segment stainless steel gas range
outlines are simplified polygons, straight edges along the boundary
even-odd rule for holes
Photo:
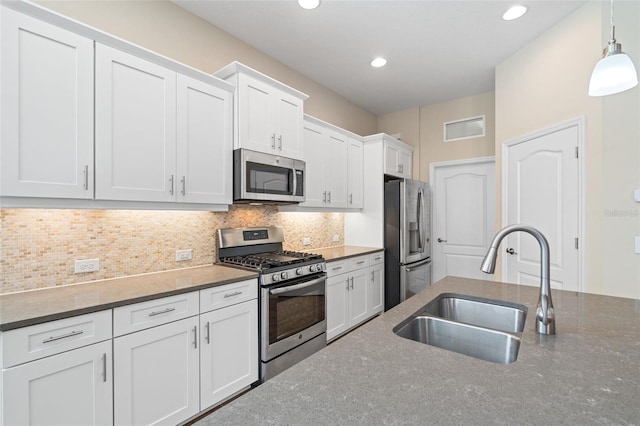
[[[259,272],[260,296],[259,330],[260,338],[260,379],[264,381],[276,375],[322,348],[326,346],[326,265],[322,256],[308,253],[288,251],[283,250],[284,235],[281,228],[272,226],[253,228],[231,228],[218,230],[218,254],[219,262],[225,264]]]

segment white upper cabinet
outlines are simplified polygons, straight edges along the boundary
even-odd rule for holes
[[[232,93],[130,54],[98,44],[96,50],[96,199],[217,204],[232,204],[232,156]]]
[[[234,62],[214,74],[236,85],[236,98],[234,119],[235,135],[234,148],[244,148],[261,152],[297,159],[304,160],[302,144],[303,122],[303,103],[308,96],[238,62]]]
[[[97,43],[96,53],[96,199],[109,200],[153,201],[176,201],[176,72],[129,54]]]
[[[3,7],[1,19],[1,95],[0,196],[89,199],[93,198],[93,41],[71,32]]]
[[[177,80],[177,174],[178,181],[177,196],[178,201],[193,203],[232,204],[232,93],[178,73]]]
[[[378,141],[382,141],[383,159],[383,170],[384,174],[403,178],[412,178],[412,165],[413,147],[393,137],[386,134],[377,134],[363,138],[365,143]]]
[[[364,200],[364,183],[363,185],[364,167],[363,142],[359,139],[349,138],[348,145],[347,183],[348,198],[347,203],[347,208],[362,208]]]

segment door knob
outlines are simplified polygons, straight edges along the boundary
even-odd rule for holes
[[[436,240],[440,243],[445,242],[447,242],[447,240],[444,240],[440,238],[439,238]]]
[[[506,251],[506,253],[510,255],[514,255],[517,254],[513,248],[507,248]]]

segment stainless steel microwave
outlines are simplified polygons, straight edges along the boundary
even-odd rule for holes
[[[305,198],[305,161],[243,149],[234,150],[233,182],[235,203],[263,203],[286,204],[303,202]]]

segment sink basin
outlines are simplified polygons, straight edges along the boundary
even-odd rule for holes
[[[452,293],[443,293],[424,307],[423,312],[429,315],[449,320],[512,333],[519,333],[523,331],[527,312],[526,306],[510,302]]]
[[[521,336],[528,310],[526,306],[510,302],[460,294],[443,293],[394,328],[394,333],[401,337],[491,362],[508,364],[516,361],[521,344]]]
[[[422,315],[409,318],[394,328],[394,332],[399,336],[412,340],[441,348],[488,361],[506,364],[516,361],[521,343],[520,338],[507,333],[429,316]]]

